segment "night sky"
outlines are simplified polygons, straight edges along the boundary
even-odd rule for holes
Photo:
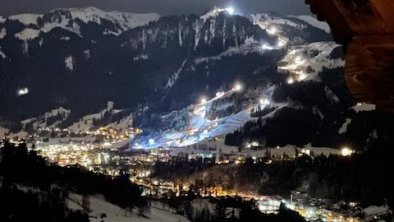
[[[162,15],[179,14],[191,14],[189,13],[202,14],[214,6],[226,7],[227,6],[234,6],[238,11],[243,13],[264,12],[269,11],[278,12],[284,14],[309,14],[309,11],[303,0],[233,0],[0,0],[0,15],[7,15],[25,13],[42,13],[57,8],[82,7],[94,6],[106,10],[116,10],[142,13],[145,12],[156,12]]]

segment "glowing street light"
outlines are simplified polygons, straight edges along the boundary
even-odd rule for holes
[[[241,84],[240,83],[236,83],[233,89],[233,90],[239,92],[240,90],[241,92],[243,88]]]
[[[207,98],[206,97],[202,97],[200,101],[201,104],[202,102],[202,104],[207,102]]]
[[[345,157],[350,156],[354,153],[354,151],[348,147],[343,147],[340,151],[340,155]]]
[[[233,15],[235,13],[235,9],[234,8],[230,6],[231,7],[228,7],[224,10],[226,10],[228,14]]]

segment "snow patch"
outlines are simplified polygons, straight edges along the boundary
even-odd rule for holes
[[[280,17],[274,16],[267,14],[263,13],[261,14],[251,14],[250,17],[253,23],[259,25],[262,29],[266,30],[270,28],[272,28],[272,26],[289,26],[297,28],[306,28],[306,26],[300,23],[297,23],[289,19],[287,19]]]
[[[186,59],[185,59],[182,64],[180,68],[168,79],[167,83],[165,88],[171,88],[175,83],[178,80],[179,76],[179,75],[182,71],[187,61]]]
[[[91,50],[90,49],[86,49],[85,51],[84,49],[83,55],[84,53],[84,57],[86,60],[90,59],[91,55]]]
[[[133,56],[133,61],[146,60],[150,59],[148,58],[150,57],[146,54],[142,54],[138,55],[134,57]]]
[[[93,7],[83,8],[59,9],[53,10],[47,14],[54,13],[60,14],[51,21],[38,25],[38,19],[45,15],[31,14],[23,14],[11,16],[8,18],[11,20],[18,21],[27,26],[34,25],[40,28],[40,31],[47,33],[56,28],[61,28],[77,34],[77,35],[81,36],[80,31],[80,26],[77,21],[80,21],[86,24],[90,22],[101,24],[105,21],[113,23],[116,30],[111,32],[111,34],[118,35],[123,32],[130,29],[148,24],[149,22],[156,21],[160,18],[160,15],[153,13],[140,14],[132,13],[127,13],[115,11],[108,12]],[[5,19],[1,18],[0,22]]]
[[[7,136],[9,138],[16,138],[20,139],[25,138],[28,136],[28,133],[22,130],[22,131],[16,133],[12,133]]]
[[[349,125],[351,124],[352,120],[353,119],[347,118],[341,127],[338,131],[339,134],[345,134],[347,131]]]
[[[101,119],[107,114],[115,114],[120,112],[123,110],[114,110],[114,103],[110,101],[107,102],[107,107],[101,111],[97,113],[87,115],[83,117],[77,122],[73,123],[68,129],[75,132],[84,132],[89,131],[95,128],[95,123],[96,121]],[[108,125],[120,130],[125,130],[129,128],[127,127],[131,127],[133,122],[132,116],[131,114],[118,122],[116,122]]]
[[[37,20],[42,16],[38,14],[20,14],[18,15],[14,15],[9,17],[9,19],[14,21],[18,21],[23,24],[27,26],[30,25],[37,25]]]
[[[288,72],[291,77],[298,82],[303,81],[318,80],[318,75],[324,68],[333,69],[337,68],[344,67],[345,62],[342,58],[336,59],[330,59],[331,52],[336,48],[340,46],[333,42],[317,42],[309,44],[291,47],[287,52],[287,53],[284,57],[280,62],[281,65],[277,68],[281,71]]]
[[[327,97],[331,102],[332,104],[337,103],[339,103],[340,99],[339,98],[331,89],[326,86],[325,86],[324,90]]]
[[[1,126],[0,127],[0,139],[4,138],[9,132],[9,130]]]
[[[71,38],[67,36],[64,36],[60,38],[60,40],[65,41],[69,41]]]
[[[0,31],[0,40],[4,38],[6,35],[6,29],[4,28],[3,27]]]
[[[370,206],[364,209],[363,210],[363,211],[367,217],[370,216],[375,216],[387,214],[392,212],[388,206]]]
[[[318,21],[315,17],[308,15],[302,15],[298,16],[290,16],[299,19],[311,25],[328,33],[331,33],[331,30],[329,25],[325,22]]]
[[[6,59],[7,57],[5,53],[3,51],[2,53],[1,47],[0,45],[0,59]]]
[[[29,88],[25,87],[23,88],[21,88],[17,90],[17,95],[20,96],[24,96],[30,93],[28,92],[30,91]]]
[[[258,43],[250,40],[250,44],[246,44],[242,46],[238,47],[230,47],[229,49],[218,55],[209,57],[204,57],[196,58],[194,61],[195,64],[198,65],[205,62],[213,61],[217,61],[222,59],[225,57],[229,57],[239,55],[246,55],[254,53],[258,53],[262,54],[267,50],[262,50]]]
[[[209,19],[218,17],[220,14],[228,12],[225,8],[219,8],[215,6],[214,8],[209,11],[205,14],[200,17],[203,20],[207,20]]]
[[[128,30],[136,27],[143,26],[153,21],[157,21],[160,17],[160,15],[153,13],[140,14],[132,13],[126,13],[117,11],[113,11],[107,12],[94,7],[90,7],[83,9],[76,9],[78,8],[69,9],[73,19],[79,19],[85,23],[94,22],[98,24],[102,24],[103,20],[107,20],[113,23],[121,28],[119,32]]]
[[[161,208],[160,205],[155,202],[152,202],[152,207],[144,213],[146,217],[140,217],[134,212],[133,214],[129,213],[126,213],[126,210],[109,202],[105,201],[103,197],[99,195],[89,197],[90,207],[89,205],[90,210],[89,214],[91,222],[99,222],[103,220],[99,217],[103,214],[107,214],[106,215],[105,221],[118,222],[128,222],[132,221],[139,222],[190,222],[187,218],[170,212],[166,209]],[[82,205],[82,196],[74,193],[70,193],[67,203],[68,208],[75,210],[83,210]]]
[[[67,57],[66,57],[64,62],[65,64],[66,69],[70,70],[68,71],[73,71],[74,69],[74,60],[72,56],[71,55]]]
[[[67,120],[70,114],[71,114],[71,110],[68,110],[62,107],[60,107],[56,109],[53,109],[36,118],[32,118],[21,121],[21,123],[24,130],[29,125],[31,125],[33,131],[34,130],[43,129],[47,128],[54,129],[58,127],[63,121]],[[55,118],[53,117],[57,117],[57,121],[54,122],[49,125],[48,120],[51,118]]]
[[[353,109],[356,113],[364,111],[372,111],[376,110],[376,105],[372,104],[364,103],[358,103],[357,105],[352,107],[351,109]]]
[[[36,38],[40,35],[40,30],[38,30],[30,28],[26,28],[20,32],[16,34],[15,33],[15,37],[23,41],[24,41],[32,40]]]

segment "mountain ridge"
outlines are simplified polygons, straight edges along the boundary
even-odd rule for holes
[[[0,57],[0,93],[1,117],[0,124],[5,131],[18,132],[34,131],[38,128],[63,128],[76,131],[93,130],[103,126],[123,128],[135,127],[142,128],[145,133],[135,140],[149,148],[148,141],[153,138],[160,144],[171,144],[175,146],[229,133],[241,129],[254,135],[261,135],[246,127],[268,130],[262,136],[271,135],[266,144],[287,143],[306,144],[315,141],[327,145],[337,144],[347,136],[347,132],[338,133],[346,119],[361,115],[347,112],[350,108],[356,105],[347,91],[343,77],[343,55],[341,47],[333,43],[331,35],[323,28],[302,19],[274,14],[243,15],[222,11],[214,16],[164,16],[140,26],[122,31],[114,22],[81,22],[78,18],[70,22],[66,19],[68,26],[56,27],[47,32],[41,32],[35,37],[22,40],[15,35],[26,29],[38,29],[33,25],[28,25],[7,19],[0,26],[0,33],[6,33],[0,40],[0,51],[5,55]],[[63,24],[62,11],[55,11],[48,15],[41,25],[45,28],[45,22],[53,21],[57,24]],[[55,115],[48,120],[44,114],[60,107],[70,111],[67,115]],[[298,135],[298,139],[294,137],[282,138],[275,134],[277,127],[290,134]],[[310,128],[297,132],[295,126],[310,118]],[[233,92],[236,81],[244,86],[244,92]],[[199,101],[205,97],[208,101],[215,99],[209,106],[200,106]],[[332,135],[329,141],[323,141],[321,135],[330,131]],[[349,132],[360,122],[352,121],[347,128]],[[285,119],[290,116],[291,124],[287,125]],[[108,30],[119,33],[108,35]],[[253,123],[260,119],[260,126]],[[231,97],[223,97],[227,93],[231,93]],[[332,123],[337,117],[339,123]]]

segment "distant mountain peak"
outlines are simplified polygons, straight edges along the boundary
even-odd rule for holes
[[[220,15],[221,14],[233,15],[235,12],[234,8],[233,7],[221,8],[215,6],[215,7],[203,15],[202,14],[201,19],[206,20],[212,18],[214,18]]]
[[[87,24],[91,22],[100,25],[105,22],[113,23],[114,29],[107,32],[112,34],[117,35],[125,31],[136,27],[143,26],[153,21],[157,21],[160,17],[160,15],[156,13],[149,13],[143,14],[114,11],[106,11],[93,7],[86,8],[64,8],[56,9],[44,14],[20,14],[7,17],[0,17],[0,23],[7,21],[5,20],[17,21],[28,28],[35,27],[40,32],[46,33],[55,28],[60,28],[74,32],[80,36],[80,23]]]

